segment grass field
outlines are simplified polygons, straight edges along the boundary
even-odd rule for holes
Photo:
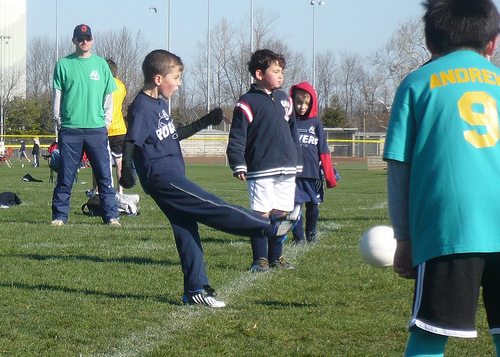
[[[296,248],[285,242],[285,258],[298,266],[299,270],[279,271],[269,274],[252,274],[248,271],[251,261],[251,250],[248,237],[231,236],[200,225],[210,283],[229,306],[217,310],[195,306],[185,306],[181,303],[182,278],[179,260],[169,224],[150,198],[137,186],[128,192],[141,194],[139,217],[122,216],[123,228],[107,227],[97,218],[84,216],[79,208],[86,200],[84,191],[91,186],[90,169],[82,170],[73,191],[70,221],[64,227],[50,227],[52,184],[48,182],[49,170],[44,160],[41,168],[22,168],[15,159],[14,168],[0,167],[0,192],[9,191],[17,193],[23,201],[23,205],[0,210],[0,356],[312,356],[402,356],[408,335],[406,324],[410,317],[413,282],[398,278],[392,270],[372,268],[363,262],[358,252],[357,242],[363,231],[374,225],[388,224],[385,171],[368,171],[362,164],[341,164],[337,166],[342,178],[338,187],[327,191],[325,204],[320,205],[319,244]],[[230,169],[218,164],[188,164],[188,176],[203,187],[233,203],[248,206],[246,185],[231,177]],[[448,356],[495,356],[488,333],[482,307],[477,318],[479,338],[472,340],[451,340],[447,347]],[[20,180],[27,172],[44,183],[30,183]]]

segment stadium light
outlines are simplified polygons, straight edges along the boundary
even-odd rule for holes
[[[58,36],[59,38],[58,31],[58,0],[56,0],[55,7],[55,28],[56,46],[56,63],[59,59],[59,53]]]
[[[310,6],[311,4],[313,8],[312,15],[312,59],[313,63],[312,70],[312,82],[314,89],[316,86],[316,72],[315,51],[315,9],[316,1],[314,0],[310,0]],[[317,3],[317,5],[324,5],[325,3],[324,1],[320,0]]]
[[[167,29],[168,33],[167,42],[167,51],[170,52],[171,52],[171,0],[168,0],[168,10]],[[169,98],[168,101],[168,114],[170,117],[171,113],[171,108],[172,98]]]
[[[0,35],[0,141],[4,142],[5,128],[4,108],[4,104],[3,95],[4,97],[3,89],[4,85],[3,76],[3,70],[5,64],[3,58],[4,57],[3,52],[3,47],[4,43],[7,46],[12,38],[12,36]]]
[[[254,33],[253,29],[254,27],[253,8],[253,0],[251,0],[250,7],[250,53],[253,53],[254,49],[254,37],[253,33]]]
[[[207,40],[207,102],[206,106],[207,105],[206,109],[207,113],[210,111],[210,54],[211,50],[210,41],[210,0],[208,0],[208,13],[207,17],[208,21]]]

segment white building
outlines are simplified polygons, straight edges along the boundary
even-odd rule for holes
[[[16,97],[26,97],[26,55],[27,51],[26,0],[0,0],[0,110],[1,126],[0,135],[4,133],[3,107],[3,103]]]

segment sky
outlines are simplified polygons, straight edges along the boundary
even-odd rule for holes
[[[170,2],[171,36],[170,50],[181,57],[185,64],[189,63],[197,49],[198,44],[206,40],[209,18],[212,32],[217,23],[224,17],[232,25],[246,29],[250,43],[250,12],[252,0],[87,0],[80,2],[69,0],[27,0],[27,27],[28,41],[35,36],[49,37],[55,40],[57,27],[60,40],[71,42],[73,27],[82,23],[89,25],[94,33],[95,41],[100,41],[96,34],[110,30],[119,30],[126,27],[135,33],[140,30],[149,44],[148,51],[161,48],[168,49],[168,6]],[[315,34],[315,54],[329,50],[336,54],[347,52],[363,55],[369,55],[385,45],[401,24],[406,22],[412,17],[420,18],[423,14],[422,0],[323,0],[324,4],[311,5],[309,0],[253,0],[254,15],[261,9],[277,18],[274,23],[274,29],[277,38],[283,40],[293,52],[303,52],[310,61],[313,55],[313,11]],[[500,0],[494,0],[496,4],[500,9]]]
[[[274,24],[276,37],[283,40],[293,52],[304,52],[307,58],[312,59],[313,15],[314,11],[315,39],[315,53],[329,50],[336,54],[347,52],[367,55],[381,48],[397,30],[398,26],[412,17],[421,17],[424,12],[419,0],[323,0],[324,5],[311,5],[309,0],[253,0],[254,17],[258,10],[262,10],[277,18]],[[97,34],[109,30],[119,30],[126,27],[134,32],[140,30],[149,44],[149,50],[161,48],[168,49],[168,8],[169,0],[88,0],[81,2],[66,0],[27,0],[27,25],[28,45],[31,38],[38,36],[56,39],[56,23],[60,40],[71,42],[73,28],[80,23],[88,24],[94,33],[95,41],[99,41]],[[186,64],[195,53],[199,42],[206,41],[209,17],[212,31],[220,20],[225,17],[229,23],[246,31],[250,42],[250,12],[252,0],[170,0],[171,20],[171,51],[181,57]],[[210,6],[210,16],[208,16],[208,6]]]

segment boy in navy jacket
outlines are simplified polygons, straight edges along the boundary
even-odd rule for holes
[[[250,236],[261,234],[268,235],[285,234],[293,226],[290,220],[269,220],[241,207],[230,205],[218,197],[205,191],[200,187],[187,179],[185,175],[185,166],[179,142],[207,126],[220,124],[223,117],[220,107],[190,125],[176,129],[172,119],[168,114],[168,107],[165,101],[158,97],[170,98],[179,87],[183,66],[181,59],[172,53],[162,50],[154,50],[146,56],[142,68],[145,79],[144,86],[129,108],[127,117],[128,127],[123,150],[123,164],[120,184],[125,188],[131,188],[134,184],[134,164],[143,190],[149,194],[169,220],[172,227],[184,277],[184,288],[183,303],[198,304],[216,308],[224,307],[225,303],[217,299],[215,291],[209,284],[204,262],[201,241],[198,230],[198,223],[202,223],[216,229],[233,234]]]
[[[235,177],[246,182],[250,196],[250,204],[253,211],[265,217],[282,217],[294,209],[295,176],[301,169],[301,155],[292,101],[280,87],[283,81],[283,73],[286,63],[283,55],[265,49],[256,51],[249,62],[249,71],[256,81],[248,92],[239,99],[234,110],[227,151],[229,163]],[[293,265],[283,259],[282,250],[284,235],[267,240],[265,236],[251,236],[253,259],[251,272],[269,272],[271,267],[293,269]],[[294,212],[287,217],[296,220],[299,216]]]

